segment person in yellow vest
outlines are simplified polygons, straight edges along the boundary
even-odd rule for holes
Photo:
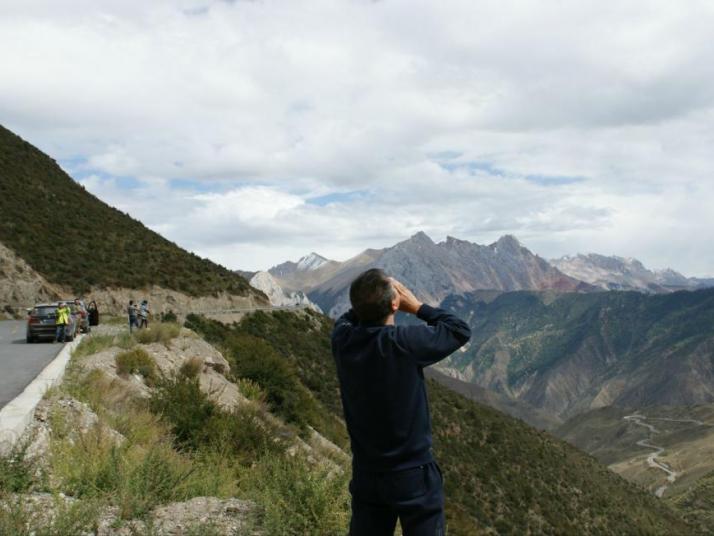
[[[65,343],[66,329],[70,322],[70,317],[71,313],[70,309],[64,302],[60,302],[56,311],[56,341],[58,342]]]

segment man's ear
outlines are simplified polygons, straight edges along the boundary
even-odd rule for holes
[[[394,313],[399,310],[400,302],[400,298],[399,294],[395,292],[394,294],[395,294],[391,302],[391,307],[392,313]]]

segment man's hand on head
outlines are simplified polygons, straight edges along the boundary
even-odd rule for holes
[[[416,314],[423,303],[406,287],[402,283],[395,279],[391,278],[393,286],[399,297],[399,310],[412,314]]]

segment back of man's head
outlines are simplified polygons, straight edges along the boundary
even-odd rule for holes
[[[374,268],[366,271],[359,275],[352,283],[350,287],[350,299],[353,309],[361,323],[379,324],[385,322],[387,318],[392,312],[392,301],[394,297],[394,289],[388,276],[382,270]]]

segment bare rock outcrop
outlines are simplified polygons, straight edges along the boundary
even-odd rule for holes
[[[14,311],[34,305],[37,301],[53,301],[62,296],[70,295],[67,291],[59,286],[50,283],[28,265],[25,261],[0,242],[0,314],[6,314],[11,317]]]

